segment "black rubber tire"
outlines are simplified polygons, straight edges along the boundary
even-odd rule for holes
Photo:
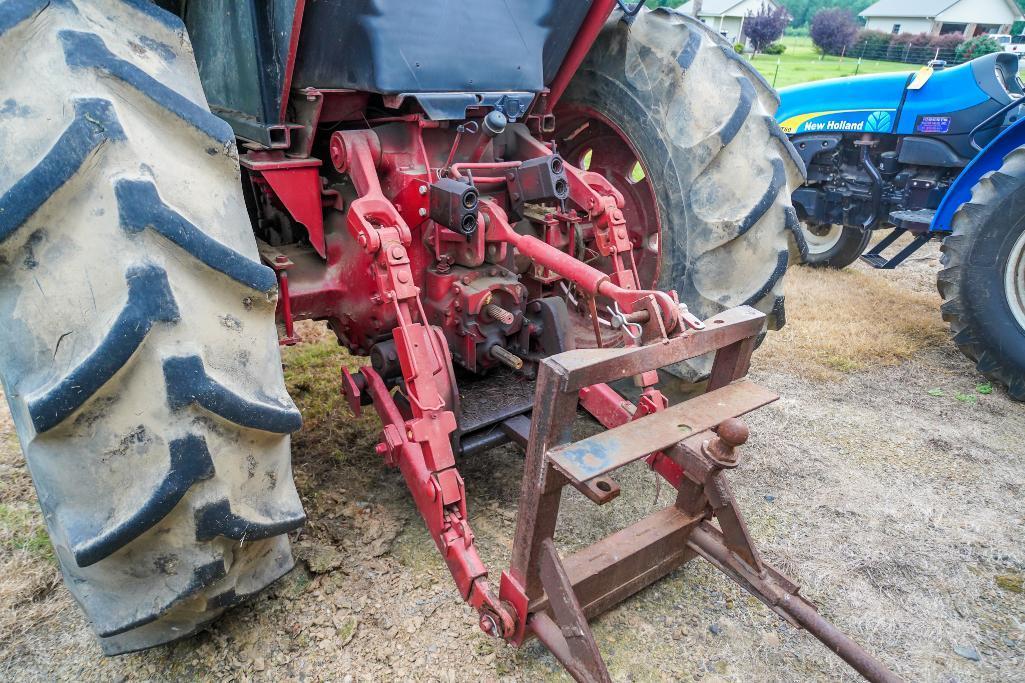
[[[143,0],[9,0],[0,5],[0,80],[4,85],[0,115],[0,141],[5,157],[0,169],[0,376],[66,584],[85,612],[108,655],[142,649],[184,637],[293,567],[287,532],[301,525],[305,516],[291,476],[289,435],[302,421],[284,386],[273,318],[277,293],[274,273],[260,263],[241,192],[237,152],[231,128],[209,112],[184,26],[176,17]]]
[[[792,257],[796,260],[805,248],[797,216],[790,203],[791,190],[804,183],[804,165],[772,117],[780,101],[771,86],[727,41],[699,21],[666,8],[642,11],[630,25],[620,20],[618,11],[609,20],[559,102],[562,109],[583,106],[598,112],[617,126],[633,144],[646,175],[653,184],[662,225],[659,288],[676,290],[682,302],[701,318],[708,318],[729,307],[748,303],[766,313],[770,330],[785,324],[783,278]],[[687,382],[707,376],[712,358],[706,355],[672,371]]]
[[[807,234],[808,228],[802,224],[802,230],[809,247],[802,263],[811,267],[841,269],[845,268],[855,262],[864,253],[872,238],[872,231],[849,227],[843,227],[839,240],[826,250],[817,252],[813,247],[813,237]]]
[[[943,300],[942,309],[943,319],[949,323],[954,342],[984,376],[1006,386],[1010,397],[1025,402],[1025,324],[1012,313],[1012,304],[1025,319],[1025,303],[1020,294],[1013,305],[1005,287],[1005,278],[1010,268],[1020,275],[1025,266],[1022,251],[1025,247],[1025,147],[1020,147],[1006,157],[1001,168],[982,177],[972,191],[971,200],[960,207],[953,217],[951,235],[944,239],[941,247],[943,268],[938,275],[938,289]]]

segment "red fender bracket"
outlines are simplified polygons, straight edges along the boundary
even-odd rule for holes
[[[263,159],[253,154],[248,154],[240,157],[240,165],[263,179],[277,198],[295,221],[303,225],[307,231],[310,243],[321,257],[326,258],[326,248],[323,223],[323,203],[319,171],[321,163],[320,159],[291,159],[285,158]]]

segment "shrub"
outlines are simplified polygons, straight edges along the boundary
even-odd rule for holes
[[[888,52],[888,59],[895,61],[902,61],[912,63],[922,63],[931,58],[933,50],[928,49],[931,38],[929,34],[923,33],[913,34],[908,33],[893,35]]]
[[[860,30],[856,37],[856,42],[859,46],[859,52],[864,49],[864,56],[871,58],[877,58],[877,56],[883,54],[890,44],[893,37],[892,34],[882,31],[867,29]]]
[[[786,50],[786,45],[780,42],[771,43],[764,48],[764,53],[770,55],[779,55],[783,54]]]
[[[993,37],[986,35],[980,35],[963,42],[956,48],[955,55],[957,61],[967,61],[983,55],[1004,51],[1002,47]]]
[[[734,49],[737,54],[743,54],[745,47],[743,43],[738,42],[733,45]]]
[[[852,13],[846,10],[838,8],[823,9],[815,14],[811,23],[810,34],[815,45],[825,54],[841,54],[845,47],[853,46],[858,30],[858,24]]]
[[[932,37],[929,42],[929,47],[938,47],[942,50],[952,50],[965,41],[965,37],[958,33],[945,33],[941,35]]]
[[[790,20],[790,15],[784,7],[780,6],[775,7],[767,5],[763,2],[758,12],[754,13],[749,12],[745,18],[743,28],[743,35],[750,41],[755,52],[763,51],[766,46],[774,42],[778,41]]]

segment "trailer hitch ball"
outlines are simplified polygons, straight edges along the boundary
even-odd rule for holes
[[[737,467],[739,460],[739,455],[735,449],[745,443],[749,437],[749,428],[740,420],[736,418],[728,418],[719,424],[715,431],[717,435],[704,442],[702,446],[702,453],[718,466],[725,469],[731,469]]]

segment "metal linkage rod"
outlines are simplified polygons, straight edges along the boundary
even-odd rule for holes
[[[748,591],[777,610],[790,617],[872,683],[898,683],[902,680],[852,639],[843,633],[818,613],[813,605],[795,593],[783,591],[771,578],[771,573],[766,572],[760,575],[752,571],[731,552],[718,534],[711,532],[702,525],[691,532],[688,545]]]

